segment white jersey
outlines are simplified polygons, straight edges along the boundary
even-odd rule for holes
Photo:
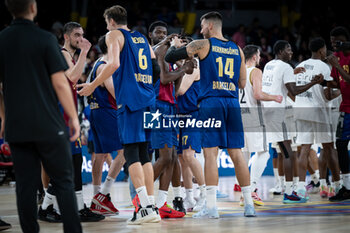
[[[241,109],[243,126],[245,128],[252,127],[261,126],[263,125],[263,121],[261,103],[260,101],[255,99],[253,89],[251,77],[251,73],[254,69],[258,69],[255,67],[246,67],[247,73],[247,80],[246,85],[244,89],[240,89],[239,94],[240,105]]]
[[[265,119],[268,119],[277,122],[283,122],[285,117],[285,110],[287,95],[288,91],[285,85],[286,83],[290,83],[295,82],[294,72],[292,67],[287,63],[277,59],[276,59],[267,63],[264,68],[262,82],[262,91],[268,94],[273,95],[281,95],[283,98],[282,102],[280,103],[273,101],[262,101],[264,109],[264,115]]]
[[[324,88],[320,84],[316,84],[306,91],[296,96],[295,107],[295,111],[294,113],[295,119],[304,120],[322,123],[330,123],[330,120],[328,108],[329,106],[328,101],[325,97],[324,92]],[[305,85],[311,82],[311,81],[315,75],[322,74],[327,82],[333,80],[330,75],[330,70],[326,63],[318,59],[309,59],[302,62],[296,67],[304,67],[306,71],[302,73],[295,75],[296,79],[296,85],[299,86]]]

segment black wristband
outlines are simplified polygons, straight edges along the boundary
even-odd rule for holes
[[[176,61],[188,58],[188,56],[187,52],[186,47],[182,47],[177,49],[173,46],[171,46],[168,50],[165,57],[165,61],[169,63],[175,63]]]

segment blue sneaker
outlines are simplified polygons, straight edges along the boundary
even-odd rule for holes
[[[202,210],[198,212],[191,217],[196,218],[203,218],[218,219],[219,217],[219,215],[217,207],[216,207],[209,209],[205,206],[201,209]]]
[[[291,195],[286,195],[288,194],[284,193],[284,197],[283,202],[285,204],[290,204],[301,203],[305,203],[306,201],[307,200],[300,197],[293,191]]]
[[[247,217],[256,217],[256,213],[253,205],[245,205],[244,210],[244,216]]]
[[[230,195],[221,192],[218,190],[216,192],[216,197],[219,198],[226,198]]]

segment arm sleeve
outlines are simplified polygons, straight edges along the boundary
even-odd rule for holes
[[[177,49],[173,46],[171,46],[168,50],[166,54],[165,59],[166,62],[174,64],[176,61],[188,58],[188,56],[187,52],[186,47],[182,47]]]
[[[55,73],[59,71],[64,71],[68,69],[68,66],[63,56],[60,48],[56,39],[52,36],[51,35],[48,39],[45,52],[45,62],[48,72],[50,75]]]

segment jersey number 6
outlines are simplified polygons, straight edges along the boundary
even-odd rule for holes
[[[143,55],[143,53],[144,49],[142,48],[140,49],[139,50],[138,56],[139,58],[139,66],[142,70],[146,70],[147,68],[147,59],[146,55]]]

